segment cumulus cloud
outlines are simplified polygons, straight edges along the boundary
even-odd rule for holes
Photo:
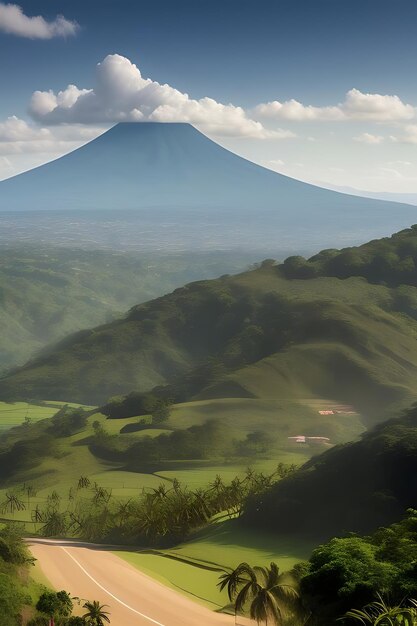
[[[197,100],[167,84],[161,84],[148,78],[143,77],[138,67],[128,59],[117,54],[113,54],[106,57],[96,68],[95,88],[81,89],[72,84],[58,93],[51,91],[36,91],[32,96],[30,104],[30,113],[34,119],[48,125],[67,123],[91,124],[96,123],[114,123],[124,121],[190,122],[209,134],[227,136],[243,136],[262,139],[281,139],[295,136],[291,131],[279,129],[270,130],[264,127],[261,123],[250,118],[243,108],[230,104],[222,104],[211,98],[205,97]]]
[[[38,153],[47,154],[56,154],[62,152],[68,151],[98,136],[104,129],[96,127],[73,126],[64,126],[51,129],[28,124],[25,120],[12,116],[0,123],[0,155],[34,154]]]
[[[417,144],[417,125],[406,125],[403,132],[399,135],[393,136],[393,134],[390,138],[393,142],[413,144]]]
[[[273,118],[291,121],[336,121],[344,119],[344,114],[337,106],[321,107],[317,107],[310,105],[305,105],[294,99],[282,103],[278,101],[274,101],[258,105],[254,110],[254,114],[261,117],[273,119]]]
[[[344,102],[331,106],[318,107],[310,105],[305,105],[295,100],[290,100],[282,103],[278,101],[263,103],[254,108],[253,114],[257,117],[273,119],[281,119],[300,122],[307,121],[341,121],[352,120],[382,122],[394,122],[410,120],[416,116],[416,110],[412,105],[403,103],[397,95],[387,95],[363,93],[357,89],[351,89],[346,95]]]
[[[53,21],[47,21],[43,16],[36,16],[30,17],[25,15],[21,7],[15,4],[6,4],[0,2],[0,31],[5,33],[27,38],[45,40],[60,37],[75,36],[79,28],[77,22],[68,20],[59,14]]]
[[[366,132],[354,137],[354,141],[361,143],[365,143],[371,145],[375,145],[380,144],[384,141],[384,137],[380,135],[376,135]]]
[[[50,136],[50,132],[48,129],[31,127],[27,122],[15,116],[11,116],[3,122],[0,122],[0,143],[16,142],[21,141],[28,141],[48,138]]]

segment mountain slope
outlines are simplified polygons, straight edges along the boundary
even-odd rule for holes
[[[249,503],[244,518],[245,523],[257,528],[272,529],[276,532],[305,532],[323,537],[338,534],[347,531],[366,532],[398,520],[409,507],[415,508],[417,496],[417,484],[414,478],[417,470],[417,410],[414,406],[405,416],[384,423],[362,436],[362,441],[338,446],[308,462],[292,476],[277,484],[267,493]]]
[[[0,397],[53,398],[99,404],[116,394],[149,390],[158,385],[170,385],[169,393],[179,402],[195,399],[230,398],[326,398],[350,403],[363,413],[368,424],[380,421],[395,406],[405,406],[417,398],[417,288],[407,287],[407,299],[403,295],[404,287],[369,284],[364,278],[319,277],[307,280],[285,278],[285,268],[266,261],[260,268],[235,276],[190,284],[166,296],[133,308],[125,318],[69,337],[0,381]]]
[[[35,351],[75,331],[113,319],[131,305],[159,295],[197,276],[212,276],[229,268],[240,268],[245,263],[239,258],[219,258],[219,255],[202,254],[166,256],[155,258],[151,256],[116,253],[106,251],[71,249],[42,244],[35,246],[14,244],[0,248],[0,322],[2,330],[0,338],[0,371],[26,362]]]
[[[345,195],[303,183],[258,166],[224,149],[187,124],[127,123],[118,125],[88,144],[59,159],[0,183],[0,211],[60,209],[185,209],[215,210],[221,221],[220,228],[227,223],[236,238],[236,210],[240,220],[249,220],[257,230],[265,219],[268,225],[290,236],[294,230],[307,236],[309,228],[335,234],[343,229],[346,238],[354,231],[358,240],[361,231],[390,232],[415,221],[417,211],[415,207]],[[159,219],[157,211],[153,219]]]

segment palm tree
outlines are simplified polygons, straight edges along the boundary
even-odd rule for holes
[[[253,570],[248,563],[243,562],[233,570],[225,571],[219,578],[217,585],[222,592],[226,587],[227,589],[228,597],[231,603],[234,600],[239,590],[252,576]]]
[[[0,506],[1,513],[5,513],[10,512],[13,516],[16,511],[22,511],[26,509],[25,504],[19,497],[16,493],[10,492],[6,492],[6,499]]]
[[[378,594],[378,600],[367,605],[361,610],[353,609],[347,612],[342,619],[350,618],[358,621],[365,626],[369,624],[373,626],[415,626],[417,623],[417,602],[414,600],[410,600],[411,607],[406,606],[402,603],[399,605],[392,607],[388,605],[380,594]]]
[[[248,609],[250,618],[259,623],[281,625],[287,613],[294,613],[294,604],[299,596],[295,588],[286,582],[275,563],[271,563],[269,568],[263,567],[251,567],[246,563],[242,563],[232,572],[223,574],[219,585],[221,590],[227,586],[230,600],[234,599],[235,615]]]
[[[110,613],[104,610],[108,605],[102,605],[97,601],[88,601],[82,606],[88,611],[82,616],[87,625],[94,626],[103,626],[107,623],[111,623],[109,617]]]
[[[43,524],[40,530],[42,535],[46,537],[63,536],[65,535],[68,529],[68,521],[66,512],[60,512],[53,509],[49,509],[41,514],[41,520]]]
[[[107,491],[107,490],[96,483],[94,483],[93,490],[94,494],[92,499],[94,504],[99,504],[102,502],[108,503],[111,497],[112,496],[111,491]]]

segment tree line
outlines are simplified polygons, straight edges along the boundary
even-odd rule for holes
[[[214,516],[223,515],[224,520],[241,516],[247,497],[264,492],[277,481],[290,474],[297,468],[280,462],[273,473],[267,474],[248,468],[242,478],[237,476],[228,484],[219,476],[204,488],[190,489],[175,479],[161,483],[158,487],[141,491],[136,498],[122,499],[114,497],[111,491],[90,480],[87,476],[80,476],[76,485],[70,488],[65,498],[53,490],[43,503],[31,504],[36,497],[36,490],[30,485],[24,485],[18,490],[8,490],[0,507],[1,513],[12,515],[26,509],[31,511],[31,517],[36,532],[45,537],[72,536],[92,541],[107,541],[155,546],[171,544],[184,539],[193,531],[209,524]]]

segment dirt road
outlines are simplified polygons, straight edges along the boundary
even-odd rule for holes
[[[235,620],[229,616],[218,614],[196,603],[149,577],[122,560],[113,553],[98,546],[76,542],[40,539],[31,539],[28,544],[35,558],[39,561],[42,570],[56,590],[64,589],[74,596],[95,600],[107,605],[111,615],[111,626],[232,626]]]

